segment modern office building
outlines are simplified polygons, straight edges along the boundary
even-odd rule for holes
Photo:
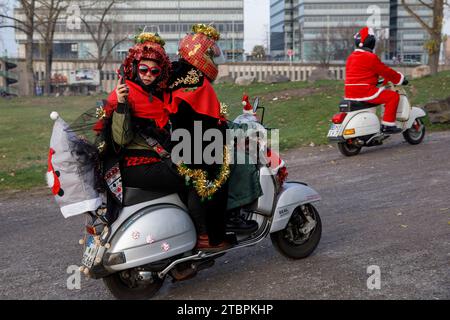
[[[297,19],[298,13],[294,11],[298,4],[299,0],[270,0],[270,55],[276,60],[285,60],[288,54],[288,50],[292,50],[294,48],[294,44],[295,30],[298,30],[298,19]]]
[[[401,0],[391,0],[390,11],[390,25],[391,35],[390,39],[391,45],[391,58],[395,58],[404,63],[428,63],[428,57],[424,49],[424,43],[428,40],[429,36],[426,30],[420,25],[416,19],[409,14],[401,4]],[[407,2],[413,10],[429,25],[432,26],[432,11],[422,4],[420,4],[419,0],[411,0]]]
[[[107,14],[105,20],[111,29],[110,36],[105,44],[102,57],[109,51],[107,62],[98,76],[96,73],[97,65],[95,59],[98,55],[98,49],[88,28],[81,20],[85,20],[92,30],[96,33],[100,18],[111,1],[77,0],[68,0],[70,5],[67,10],[63,10],[55,27],[53,50],[53,61],[51,79],[53,92],[69,89],[71,91],[80,92],[75,87],[78,83],[72,83],[71,76],[75,72],[92,74],[94,79],[84,90],[93,90],[101,80],[103,90],[109,90],[111,80],[115,80],[115,70],[126,55],[129,49],[134,43],[133,37],[146,27],[149,32],[159,32],[166,42],[165,48],[171,58],[176,59],[179,40],[191,29],[192,25],[198,23],[213,24],[222,35],[219,43],[229,62],[238,62],[244,60],[244,0],[157,0],[117,1]],[[37,91],[41,91],[45,74],[44,62],[43,41],[38,32],[34,32],[34,38],[33,49],[35,61],[34,66],[35,78],[37,82]],[[16,40],[18,44],[18,55],[20,59],[25,59],[25,48],[26,34],[16,29]],[[21,20],[25,19],[23,11],[18,1],[14,13],[15,18]]]
[[[281,60],[287,60],[287,50],[292,49],[294,53],[294,60],[299,60],[305,62],[315,62],[319,61],[318,52],[323,51],[320,47],[333,52],[332,62],[342,62],[354,46],[352,37],[357,30],[368,25],[374,28],[378,34],[380,52],[383,59],[387,60],[395,57],[405,62],[412,62],[416,61],[426,63],[427,58],[423,46],[427,38],[427,34],[416,20],[408,14],[401,4],[401,0],[346,0],[342,1],[332,0],[271,0],[271,43],[272,55],[277,56]],[[432,12],[424,6],[417,6],[419,0],[411,0],[412,7],[419,15],[427,20],[431,18]]]

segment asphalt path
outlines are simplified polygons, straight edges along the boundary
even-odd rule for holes
[[[322,239],[315,252],[307,259],[295,261],[286,259],[277,252],[268,238],[256,246],[232,252],[218,259],[214,267],[200,272],[196,278],[187,281],[174,283],[167,280],[155,299],[369,299],[450,299],[450,185],[450,132],[428,134],[422,145],[412,146],[404,142],[400,134],[382,146],[365,149],[358,156],[351,158],[342,157],[335,146],[306,147],[290,151],[283,156],[289,166],[289,179],[306,182],[320,193],[323,199],[317,206],[323,225]],[[68,290],[67,285],[67,268],[72,265],[79,265],[82,252],[77,240],[82,236],[84,217],[64,219],[49,191],[39,191],[0,195],[0,299],[113,299],[101,281],[82,277],[80,289]],[[379,289],[367,285],[378,283],[370,277],[377,275],[379,270]]]

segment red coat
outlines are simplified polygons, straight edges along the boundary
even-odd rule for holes
[[[381,61],[376,54],[366,51],[357,48],[349,57],[346,64],[345,97],[347,100],[367,101],[377,98],[384,89],[384,87],[378,88],[377,84],[380,77],[384,78],[385,84],[390,81],[396,85],[400,85],[404,79],[404,75],[390,68],[383,63]]]

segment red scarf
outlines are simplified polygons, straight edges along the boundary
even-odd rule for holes
[[[129,88],[128,101],[131,111],[132,116],[140,118],[150,119],[154,120],[159,128],[165,127],[169,119],[168,113],[165,109],[165,104],[169,99],[169,95],[166,93],[163,94],[163,102],[155,96],[152,96],[152,102],[149,101],[150,94],[144,90],[137,84],[131,81],[126,80],[126,83]],[[113,111],[117,108],[118,102],[115,88],[107,99],[108,103],[105,109],[107,116],[111,116]]]

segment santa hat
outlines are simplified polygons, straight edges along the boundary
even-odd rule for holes
[[[369,35],[375,35],[374,31],[372,28],[364,27],[355,35],[355,38],[358,38],[358,35],[360,38],[360,40],[359,47],[363,48],[365,40],[367,39]]]
[[[243,111],[243,113],[247,113],[254,114],[253,110],[253,106],[250,104],[248,95],[244,94],[242,100],[242,105],[244,106]]]

